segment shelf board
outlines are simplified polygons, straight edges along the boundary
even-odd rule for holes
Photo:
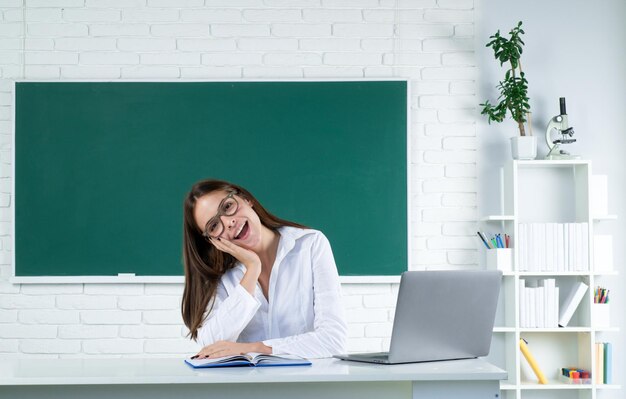
[[[520,328],[520,332],[528,333],[536,333],[547,332],[562,333],[583,332],[587,333],[592,331],[592,327],[558,327],[556,328]]]
[[[620,331],[619,327],[594,327],[593,330],[597,332],[618,332]]]
[[[614,214],[610,214],[606,215],[602,215],[594,216],[592,218],[593,221],[602,221],[617,220],[618,218],[618,216]]]
[[[521,390],[584,390],[591,389],[595,386],[592,384],[566,384],[561,382],[557,380],[549,380],[547,384],[539,384],[535,382],[523,381],[520,385]]]
[[[566,384],[556,380],[549,380],[547,384],[539,384],[535,382],[523,381],[519,386],[520,389],[527,390],[556,390],[569,389],[580,390],[596,388],[596,389],[619,390],[621,389],[621,385],[615,384]],[[506,384],[501,384],[500,389],[503,390],[514,390],[518,388],[518,386],[507,382]]]
[[[520,271],[519,274],[520,277],[529,276],[529,277],[536,276],[588,276],[590,273],[590,271],[560,271],[562,272],[554,271]]]
[[[496,221],[510,221],[514,220],[515,217],[512,215],[489,215],[482,218],[481,217],[481,221],[485,222]]]
[[[589,165],[591,161],[590,160],[576,159],[570,159],[568,160],[518,160],[514,161],[518,166],[527,167],[544,167],[548,166],[563,167],[578,165]]]
[[[598,389],[612,389],[619,390],[622,388],[621,385],[613,384],[597,384],[593,386]]]
[[[595,276],[615,276],[619,275],[619,274],[617,270],[613,270],[609,271],[594,271],[591,273]]]
[[[510,381],[502,382],[501,380],[500,386],[500,390],[516,390],[517,388],[517,386],[512,382],[508,382]]]

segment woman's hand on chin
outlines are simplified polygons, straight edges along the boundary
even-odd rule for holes
[[[248,249],[238,245],[225,238],[211,238],[210,242],[219,250],[229,254],[236,258],[241,263],[245,266],[248,271],[257,273],[256,278],[261,273],[261,261],[258,255],[254,252]]]
[[[261,273],[262,265],[260,258],[255,252],[237,245],[226,239],[216,238],[212,238],[210,241],[217,249],[233,256],[246,267],[246,272],[240,282],[241,286],[251,295],[254,296],[258,279]]]

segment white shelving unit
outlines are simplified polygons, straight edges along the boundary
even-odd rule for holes
[[[498,213],[481,219],[486,230],[508,234],[512,237],[513,257],[513,270],[504,273],[498,310],[489,360],[508,371],[509,379],[501,383],[502,399],[548,398],[601,399],[617,398],[622,394],[617,375],[613,374],[613,378],[618,384],[608,385],[598,384],[574,385],[558,381],[559,368],[575,366],[589,370],[595,375],[595,341],[613,342],[616,338],[614,326],[599,328],[591,325],[593,306],[593,290],[597,285],[610,286],[611,278],[617,275],[617,271],[594,271],[593,259],[594,224],[618,219],[615,215],[591,215],[591,203],[590,182],[592,174],[591,161],[585,160],[552,161],[535,160],[531,161],[510,161],[503,169],[501,191],[501,208]],[[517,240],[520,223],[588,223],[589,270],[572,272],[536,272],[520,271]],[[585,282],[589,288],[567,328],[522,328],[520,324],[519,303],[519,280],[553,278],[560,289],[561,302],[572,285],[579,281]],[[550,383],[544,385],[538,384],[537,379],[519,351],[519,338],[527,339],[530,349]]]

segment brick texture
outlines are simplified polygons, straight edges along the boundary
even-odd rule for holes
[[[14,356],[50,356],[55,357],[184,356],[197,350],[197,345],[186,338],[180,311],[182,284],[125,284],[13,285],[9,281],[13,256],[12,217],[12,79],[82,80],[151,79],[205,79],[376,78],[399,77],[408,79],[411,87],[410,110],[410,177],[411,269],[465,267],[477,264],[475,236],[477,213],[476,153],[477,143],[475,122],[477,69],[474,59],[474,0],[27,0],[23,11],[21,1],[0,1],[0,252],[0,354]],[[381,351],[388,347],[398,283],[344,283],[342,288],[349,329],[349,351]]]

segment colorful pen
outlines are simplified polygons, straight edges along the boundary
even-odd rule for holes
[[[481,240],[487,248],[487,249],[491,249],[484,236],[483,235],[479,230],[477,233]]]

